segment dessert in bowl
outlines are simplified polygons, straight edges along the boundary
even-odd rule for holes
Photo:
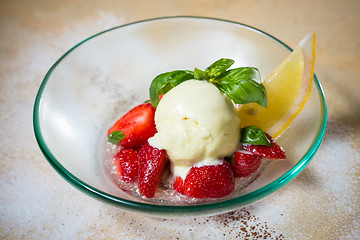
[[[264,78],[290,54],[291,49],[275,38],[261,31],[242,24],[216,19],[189,17],[173,17],[142,21],[114,28],[90,37],[70,50],[59,59],[48,72],[39,90],[34,107],[34,127],[37,140],[45,156],[58,173],[77,188],[94,197],[124,209],[151,215],[170,217],[208,215],[226,212],[254,202],[277,190],[299,174],[316,153],[324,134],[326,123],[326,107],[324,95],[319,80],[314,76],[312,91],[305,106],[286,130],[276,140],[286,151],[286,161],[273,161],[261,167],[261,173],[251,179],[251,184],[245,183],[244,187],[222,198],[200,201],[167,201],[167,196],[148,199],[136,197],[121,190],[109,175],[106,165],[107,154],[113,154],[109,149],[106,142],[108,130],[118,118],[133,108],[149,99],[149,87],[154,77],[161,73],[176,69],[192,69],[196,67],[204,69],[212,62],[223,57],[235,59],[234,67],[245,66],[256,67]]]

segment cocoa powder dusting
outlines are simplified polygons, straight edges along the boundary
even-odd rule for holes
[[[212,216],[208,218],[217,222],[220,229],[224,232],[224,236],[229,236],[234,237],[237,239],[275,239],[277,240],[284,239],[284,234],[277,234],[274,230],[270,230],[266,222],[260,222],[259,218],[249,212],[245,207],[241,209],[217,216]]]

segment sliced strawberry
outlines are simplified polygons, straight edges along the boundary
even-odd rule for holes
[[[277,159],[286,159],[286,154],[284,149],[279,145],[278,145],[275,141],[270,135],[266,134],[267,137],[270,141],[270,145],[269,147],[262,145],[258,145],[244,144],[242,145],[242,149],[251,153],[255,155],[270,159],[276,160]]]
[[[114,156],[116,170],[121,179],[125,182],[132,182],[136,180],[138,175],[138,161],[137,159],[138,151],[133,149],[129,149],[123,148]]]
[[[176,191],[180,193],[185,194],[184,189],[184,183],[183,179],[179,176],[178,175],[175,179],[173,186]]]
[[[222,163],[217,165],[206,165],[199,167],[192,167],[188,173],[181,187],[181,177],[177,177],[174,187],[179,192],[195,198],[220,198],[225,196],[229,194],[233,191],[235,186],[235,182],[233,170],[230,164],[226,161],[222,159]]]
[[[234,155],[234,163],[232,164],[235,172],[235,177],[245,177],[249,176],[254,173],[260,168],[262,161],[262,157],[256,155],[244,153],[245,152],[235,152]]]
[[[162,98],[164,95],[165,94],[160,94],[159,97],[159,102],[160,102]]]
[[[138,161],[139,165],[138,172],[138,185],[140,194],[148,198],[152,198],[155,194],[157,188],[167,163],[166,150],[160,150],[154,147],[150,146],[148,142],[146,142],[139,151],[138,156]]]
[[[108,136],[115,131],[120,131],[126,136],[120,141],[120,145],[126,148],[132,148],[137,149],[141,147],[146,141],[156,133],[156,128],[154,118],[155,112],[155,108],[149,103],[145,103],[135,107],[119,119],[108,131]]]

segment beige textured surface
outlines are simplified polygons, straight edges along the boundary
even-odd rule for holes
[[[266,236],[270,239],[360,239],[360,156],[359,152],[360,140],[360,1],[339,1],[312,0],[298,1],[273,0],[269,1],[204,1],[183,0],[179,1],[74,1],[70,0],[54,1],[5,1],[1,1],[0,16],[0,209],[0,239],[224,239],[245,238],[254,239]],[[67,50],[82,40],[104,29],[139,20],[170,15],[192,15],[216,17],[241,22],[261,29],[277,37],[293,47],[307,32],[316,32],[318,43],[315,71],[325,90],[329,114],[328,128],[322,145],[311,163],[296,179],[276,193],[253,205],[234,212],[217,216],[182,220],[155,219],[124,212],[90,198],[66,183],[51,167],[40,152],[35,140],[32,127],[32,111],[34,99],[43,77],[54,62]]]

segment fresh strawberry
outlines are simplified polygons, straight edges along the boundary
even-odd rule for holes
[[[177,177],[174,184],[174,189],[183,194],[196,198],[220,198],[225,196],[229,194],[234,190],[235,184],[234,175],[233,170],[230,164],[226,161],[222,159],[222,163],[217,165],[206,165],[198,167],[192,167],[188,173],[184,182],[181,177]],[[182,181],[184,183],[181,185]]]
[[[138,161],[137,159],[138,151],[133,149],[129,149],[123,148],[114,156],[116,170],[121,179],[125,182],[132,182],[136,180],[138,175]]]
[[[118,120],[108,131],[108,135],[109,135],[116,131],[120,131],[126,136],[120,141],[120,145],[126,148],[130,148],[137,149],[141,147],[146,141],[156,133],[156,128],[154,120],[155,108],[149,103],[145,103],[135,107]]]
[[[256,155],[250,154],[243,152],[235,152],[234,154],[233,161],[234,159],[233,165],[232,163],[235,173],[235,177],[245,177],[249,176],[254,173],[260,168],[262,161],[262,157]]]
[[[175,190],[180,193],[185,194],[184,189],[184,183],[183,179],[179,176],[178,175],[175,179],[173,186],[174,190]]]
[[[284,149],[279,145],[278,145],[275,141],[270,135],[266,134],[267,137],[270,141],[270,145],[269,147],[262,145],[258,145],[244,144],[242,145],[242,149],[251,153],[255,155],[270,159],[276,160],[277,159],[286,159],[286,154]]]
[[[160,150],[156,148],[151,146],[147,141],[139,150],[138,157],[138,162],[139,166],[138,171],[138,185],[140,194],[148,198],[152,198],[155,194],[157,188],[167,163],[166,150]]]

